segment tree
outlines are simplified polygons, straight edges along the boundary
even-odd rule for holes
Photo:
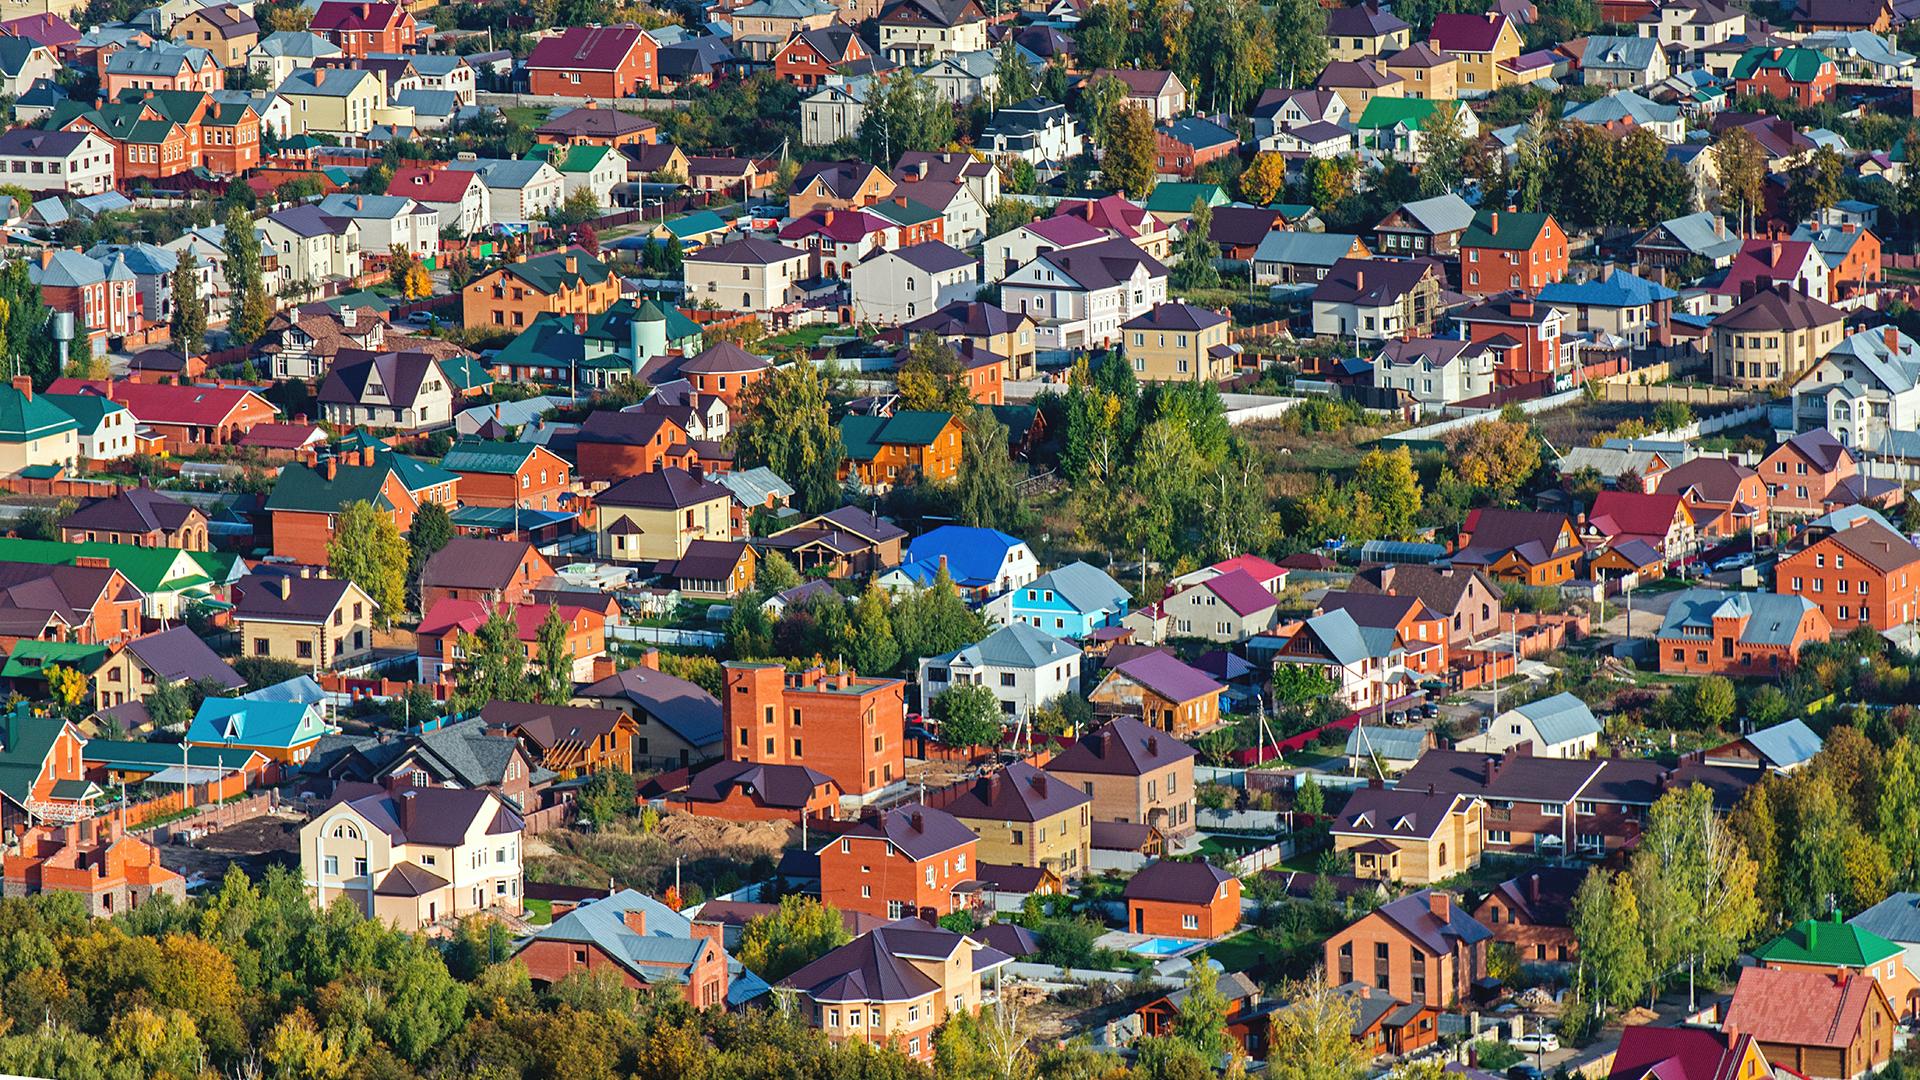
[[[1419,170],[1420,188],[1423,195],[1436,196],[1452,191],[1462,178],[1468,143],[1458,109],[1449,107],[1449,102],[1438,102],[1421,125],[1423,162]]]
[[[1013,199],[1002,198],[994,201],[988,209],[988,218],[987,235],[997,236],[1036,220],[1037,210],[1033,204]]]
[[[1229,1002],[1218,986],[1218,974],[1203,950],[1191,963],[1184,986],[1186,993],[1178,1007],[1173,1029],[1174,1037],[1190,1046],[1209,1064],[1216,1064],[1238,1048],[1227,1031]]]
[[[841,504],[838,470],[846,452],[830,411],[825,385],[813,363],[797,362],[778,367],[750,387],[743,398],[741,415],[731,436],[746,468],[763,464],[795,488],[794,505],[804,513],[821,513]]]
[[[1171,272],[1170,283],[1173,287],[1183,289],[1200,289],[1217,287],[1220,280],[1217,266],[1218,246],[1209,237],[1213,209],[1202,199],[1196,198],[1192,204],[1190,217],[1180,241],[1178,258]]]
[[[755,573],[755,584],[759,589],[772,593],[777,593],[801,584],[801,577],[790,561],[777,550],[768,550],[758,562]]]
[[[1743,233],[1750,230],[1753,211],[1762,205],[1765,181],[1768,173],[1766,153],[1752,134],[1743,128],[1731,126],[1716,135],[1711,148],[1714,170],[1723,199],[1722,214],[1732,208],[1737,223],[1746,222],[1739,230]],[[1731,208],[1723,204],[1726,199],[1732,199]]]
[[[978,406],[962,437],[962,455],[955,499],[960,520],[967,525],[1018,533],[1030,524],[1032,513],[1018,493],[1016,473],[1009,451],[1008,430],[990,409]]]
[[[1296,789],[1294,799],[1294,808],[1296,812],[1316,818],[1325,812],[1324,789],[1308,774],[1302,780]]]
[[[403,300],[414,300],[429,296],[433,293],[433,283],[429,274],[419,257],[404,246],[396,245],[390,248],[389,281],[399,286]]]
[[[1894,882],[1904,889],[1920,878],[1920,748],[1907,735],[1900,735],[1886,752],[1875,810],[1876,834],[1886,842]]]
[[[951,686],[934,700],[932,713],[939,724],[939,739],[945,745],[957,748],[998,746],[1004,733],[1003,713],[998,700],[989,687],[977,684],[959,684]]]
[[[1631,1006],[1651,979],[1636,898],[1629,874],[1595,869],[1587,874],[1575,895],[1570,923],[1579,946],[1579,982],[1593,989],[1592,1001],[1601,1009]]]
[[[907,151],[929,151],[942,149],[954,141],[955,125],[953,110],[928,80],[908,70],[896,75],[872,93],[855,137],[856,145],[863,160],[891,162]]]
[[[1724,728],[1733,717],[1735,705],[1735,692],[1731,681],[1724,677],[1710,675],[1701,678],[1693,684],[1689,697],[1692,710],[1703,725],[1710,729]]]
[[[871,583],[853,606],[849,622],[850,639],[847,651],[856,671],[868,674],[891,672],[900,661],[901,651],[894,634],[887,594],[876,584]]]
[[[1157,160],[1154,123],[1151,115],[1144,107],[1129,102],[1116,106],[1107,122],[1105,136],[1100,145],[1102,149],[1101,168],[1104,175],[1113,186],[1132,199],[1143,200],[1150,195],[1156,182]]]
[[[602,769],[592,774],[581,790],[579,811],[582,818],[596,828],[604,828],[616,821],[632,815],[636,804],[636,781],[631,773],[617,769]]]
[[[347,578],[364,590],[374,602],[379,624],[387,627],[406,606],[406,585],[411,551],[390,514],[382,512],[365,500],[348,503],[337,516],[335,531],[327,546],[328,565],[336,575]]]
[[[1278,705],[1298,707],[1304,706],[1331,694],[1337,689],[1329,678],[1316,666],[1297,664],[1280,664],[1275,666],[1272,681],[1274,699]]]
[[[1327,12],[1316,0],[1278,0],[1271,8],[1275,54],[1275,69],[1283,85],[1295,87],[1311,85],[1328,63],[1330,51],[1326,30]]]
[[[1844,193],[1846,163],[1831,147],[1821,146],[1815,152],[1810,162],[1793,172],[1784,201],[1785,212],[1795,221],[1805,220],[1834,205]]]
[[[995,98],[998,102],[1009,104],[1022,102],[1036,96],[1037,88],[1033,70],[1022,57],[1015,36],[1010,33],[1003,43],[997,58],[994,76],[995,82]]]
[[[1662,401],[1656,406],[1651,422],[1652,428],[1656,431],[1671,431],[1688,426],[1694,422],[1694,416],[1690,407],[1685,401]]]
[[[947,412],[966,422],[972,417],[974,401],[967,384],[965,369],[953,347],[931,331],[921,334],[912,341],[907,356],[898,366],[895,379],[901,407],[910,410]]]
[[[1205,62],[1191,65],[1196,100],[1204,100],[1211,112],[1237,115],[1271,79],[1276,61],[1275,24],[1254,0],[1197,0],[1192,6],[1188,54],[1193,59],[1205,58]]]
[[[1649,967],[1654,973],[1679,970],[1718,972],[1734,961],[1748,936],[1761,924],[1762,914],[1756,895],[1757,870],[1738,836],[1714,813],[1711,793],[1702,785],[1667,792],[1653,805],[1629,871]],[[1837,865],[1839,845],[1835,844],[1830,855]]]
[[[407,578],[408,604],[418,608],[420,583],[427,562],[454,538],[455,530],[450,515],[445,506],[437,502],[428,501],[422,503],[416,512],[407,536],[409,555]]]
[[[250,345],[262,335],[273,312],[272,302],[265,289],[259,243],[253,218],[244,208],[236,205],[229,209],[224,224],[223,249],[225,269],[232,299],[228,331],[238,342]]]
[[[1241,175],[1238,182],[1241,198],[1257,206],[1266,206],[1277,201],[1284,192],[1287,166],[1284,155],[1271,152],[1258,152],[1250,165]]]
[[[1365,1075],[1371,1064],[1371,1056],[1351,1034],[1358,1014],[1352,999],[1329,988],[1317,970],[1299,988],[1288,1007],[1275,1012],[1271,1021],[1268,1058],[1269,1074],[1277,1080],[1356,1080]]]
[[[461,633],[457,640],[464,658],[456,661],[453,681],[455,688],[450,704],[454,712],[470,712],[492,701],[526,701],[532,696],[528,679],[526,652],[518,637],[517,625],[504,611],[494,610],[475,634]]]
[[[557,605],[553,603],[537,631],[536,648],[537,682],[535,696],[546,705],[565,705],[572,699],[574,690],[573,668],[575,657],[568,641],[568,622],[560,616]]]
[[[29,277],[26,259],[16,259],[0,270],[0,338],[4,339],[5,355],[18,361],[18,371],[30,375],[36,391],[43,391],[60,373],[57,347],[48,329],[53,312],[43,301],[39,287]]]
[[[782,899],[776,910],[750,920],[743,929],[737,955],[743,965],[769,983],[775,983],[852,939],[838,910],[831,905],[803,895],[791,895]]]
[[[1375,449],[1363,456],[1353,482],[1365,506],[1361,511],[1373,525],[1373,531],[1380,538],[1406,538],[1414,533],[1422,504],[1422,490],[1407,447],[1401,446],[1391,451]]]
[[[1548,179],[1548,118],[1546,107],[1541,105],[1523,126],[1515,143],[1515,159],[1509,174],[1508,185],[1514,192],[1515,204],[1521,212],[1541,212]]]
[[[1080,63],[1090,70],[1108,70],[1120,68],[1124,62],[1130,21],[1127,0],[1095,0],[1074,30]]]
[[[204,352],[207,323],[206,304],[199,291],[198,259],[190,248],[180,258],[171,279],[174,310],[170,329],[172,341],[181,353],[191,356]]]
[[[1510,499],[1522,483],[1538,470],[1541,456],[1539,444],[1528,423],[1496,419],[1473,424],[1455,441],[1451,458],[1453,468],[1460,480],[1472,487],[1488,490],[1500,502]]]
[[[1079,106],[1089,137],[1095,145],[1105,146],[1110,125],[1121,108],[1129,107],[1129,86],[1113,74],[1095,76],[1081,92]],[[1102,2],[1124,6],[1125,0],[1102,0]]]

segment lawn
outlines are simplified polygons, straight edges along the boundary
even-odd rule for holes
[[[1246,971],[1261,963],[1271,948],[1270,943],[1264,941],[1252,931],[1248,930],[1213,944],[1205,950],[1210,959],[1217,961],[1228,972]]]
[[[529,899],[523,901],[524,913],[527,922],[534,925],[550,925],[553,921],[551,905],[551,901],[543,899]]]
[[[768,338],[764,344],[770,347],[785,348],[811,349],[818,346],[823,338],[830,336],[848,336],[848,327],[836,324],[817,324],[793,329],[776,336]]]
[[[550,107],[528,106],[514,106],[505,108],[503,112],[507,119],[516,125],[530,129],[536,128],[546,121],[554,110]]]

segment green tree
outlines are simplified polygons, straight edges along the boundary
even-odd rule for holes
[[[409,555],[407,577],[408,605],[418,608],[421,577],[427,562],[454,538],[455,530],[450,515],[445,506],[437,502],[428,501],[421,504],[415,514],[407,536]]]
[[[1294,809],[1301,814],[1317,817],[1324,813],[1325,807],[1324,789],[1310,775],[1306,775],[1295,790]]]
[[[826,385],[813,363],[797,362],[777,367],[747,391],[739,418],[731,436],[741,456],[743,467],[766,466],[795,488],[794,505],[805,513],[821,513],[841,504],[841,488],[837,472],[846,452],[829,407]]]
[[[947,412],[966,422],[972,417],[974,404],[965,376],[965,369],[953,347],[933,332],[924,332],[916,337],[909,346],[908,355],[897,366],[895,379],[901,407],[910,410]]]
[[[629,772],[617,769],[601,769],[590,776],[579,797],[579,812],[581,817],[596,828],[604,828],[619,820],[632,816],[636,806],[636,785],[634,776]]]
[[[39,287],[31,281],[25,259],[16,259],[0,270],[0,335],[4,340],[6,356],[18,361],[18,371],[30,375],[36,390],[43,390],[60,374],[57,348],[49,330],[52,312],[43,301]],[[76,336],[84,332],[77,326]]]
[[[1175,1038],[1189,1045],[1208,1063],[1218,1063],[1238,1048],[1227,1031],[1229,1002],[1218,986],[1218,974],[1203,950],[1191,963],[1184,985],[1185,995],[1178,1007],[1173,1029]]]
[[[771,593],[777,593],[801,584],[801,577],[790,561],[778,551],[769,550],[759,559],[755,574],[755,583],[761,590]]]
[[[1178,244],[1179,252],[1170,277],[1170,285],[1180,289],[1201,289],[1218,287],[1220,280],[1216,260],[1219,253],[1218,245],[1209,238],[1213,209],[1202,199],[1196,198],[1192,204],[1189,222]]]
[[[1326,30],[1327,12],[1316,0],[1279,0],[1270,7],[1275,51],[1274,67],[1283,85],[1294,87],[1309,86],[1318,78],[1328,61],[1330,52]]]
[[[1008,34],[998,54],[994,76],[997,102],[1011,104],[1025,101],[1036,96],[1038,89],[1033,70],[1022,57],[1014,35]]]
[[[996,529],[1018,534],[1031,523],[1032,513],[1018,492],[1016,471],[1010,455],[1008,431],[991,410],[983,406],[975,409],[972,421],[962,433],[963,450],[955,495],[959,519],[966,525]]]
[[[1704,676],[1694,683],[1689,694],[1691,709],[1702,725],[1710,729],[1724,728],[1732,719],[1735,707],[1735,692],[1731,681],[1721,676]]]
[[[206,302],[200,295],[197,257],[190,248],[180,258],[172,277],[172,298],[174,307],[171,324],[171,339],[180,352],[187,355],[197,355],[204,351],[207,322]]]
[[[1120,68],[1124,63],[1130,25],[1130,16],[1127,0],[1095,0],[1074,30],[1079,59],[1084,67],[1093,70]]]
[[[1652,807],[1630,869],[1648,961],[1655,973],[1686,969],[1709,973],[1723,971],[1738,955],[1748,936],[1760,925],[1763,915],[1756,897],[1757,870],[1740,839],[1713,811],[1711,792],[1698,784],[1663,795]]]
[[[236,341],[249,345],[261,337],[273,312],[273,304],[265,289],[259,242],[254,220],[244,208],[236,205],[229,209],[224,224],[223,251],[231,301],[228,331]]]
[[[1404,445],[1389,451],[1374,449],[1363,456],[1354,477],[1355,490],[1365,503],[1363,512],[1374,523],[1380,538],[1403,539],[1413,534],[1422,505],[1421,485],[1413,467],[1410,453]]]
[[[775,983],[850,940],[839,910],[809,896],[789,895],[783,899],[776,910],[750,920],[743,929],[737,955],[743,965],[770,983]]]
[[[549,607],[549,611],[537,630],[536,649],[537,680],[534,695],[541,703],[558,706],[567,704],[572,699],[575,685],[573,677],[574,654],[566,636],[570,625],[560,614],[556,604]]]
[[[1081,91],[1079,107],[1089,137],[1096,146],[1105,146],[1110,125],[1121,108],[1129,107],[1129,89],[1126,83],[1113,74],[1094,76]],[[1102,0],[1102,2],[1124,5],[1125,0]]]
[[[458,641],[464,657],[456,661],[453,681],[455,688],[450,704],[454,712],[471,712],[492,701],[527,701],[533,696],[527,674],[527,657],[514,621],[503,611],[495,610],[475,634],[459,634]]]
[[[1270,1026],[1268,1062],[1269,1074],[1277,1080],[1358,1080],[1366,1074],[1373,1058],[1351,1034],[1359,1013],[1352,999],[1326,986],[1318,971],[1296,993],[1288,1007],[1274,1012]]]
[[[1101,170],[1108,181],[1131,199],[1143,200],[1151,194],[1157,178],[1157,159],[1154,122],[1150,113],[1141,105],[1126,103],[1114,107],[1107,122],[1104,137],[1100,143],[1102,151]]]
[[[1816,149],[1810,162],[1792,173],[1783,205],[1786,212],[1794,221],[1806,220],[1835,204],[1844,194],[1846,168],[1844,160],[1830,147],[1823,146]]]
[[[1275,23],[1255,0],[1198,0],[1192,6],[1193,16],[1189,31],[1189,56],[1206,60],[1193,66],[1195,98],[1205,102],[1209,112],[1239,114],[1272,79],[1277,58]]]
[[[981,640],[989,632],[984,619],[969,607],[959,593],[945,567],[937,571],[934,582],[927,587],[905,593],[894,600],[891,612],[892,625],[902,655],[915,658],[942,655]]]
[[[1920,879],[1920,748],[1906,735],[1898,736],[1886,754],[1875,810],[1877,834],[1886,843],[1894,882],[1904,889]]]
[[[955,123],[953,110],[929,81],[908,70],[894,76],[872,92],[854,140],[862,160],[892,162],[906,151],[930,151],[944,148],[955,140]]]
[[[870,583],[853,607],[849,623],[850,639],[847,652],[857,671],[867,674],[879,674],[892,671],[901,659],[901,651],[893,631],[890,608],[886,593],[875,584]]]
[[[1715,136],[1710,150],[1721,197],[1720,211],[1724,214],[1731,211],[1737,223],[1745,222],[1740,231],[1750,231],[1753,211],[1762,206],[1768,169],[1766,152],[1751,133],[1742,127],[1730,126]]]
[[[1548,118],[1546,107],[1542,105],[1536,109],[1524,125],[1515,143],[1515,158],[1509,173],[1508,184],[1515,194],[1515,204],[1521,212],[1541,213],[1548,182]]]
[[[364,590],[375,603],[378,623],[387,627],[406,606],[406,584],[411,552],[408,544],[390,515],[377,509],[369,502],[362,500],[346,504],[337,516],[335,530],[327,545],[328,565],[336,575],[347,578]]]
[[[932,712],[939,725],[940,741],[945,745],[958,748],[998,746],[1004,734],[1004,716],[998,700],[990,688],[977,684],[959,684],[951,686],[934,700]]]
[[[192,720],[194,709],[188,698],[185,686],[180,682],[168,680],[158,680],[145,701],[147,712],[157,727],[168,729],[183,726]]]
[[[1592,987],[1594,1004],[1601,1009],[1631,1006],[1652,979],[1633,883],[1628,874],[1596,869],[1588,872],[1575,895],[1570,922],[1580,947],[1578,976],[1583,985]]]
[[[1302,707],[1331,694],[1337,689],[1326,675],[1322,674],[1318,667],[1298,664],[1283,664],[1275,666],[1272,682],[1273,692],[1276,703],[1282,706]]]
[[[1688,426],[1694,422],[1694,416],[1689,404],[1681,401],[1663,401],[1656,406],[1651,422],[1653,429],[1657,431],[1670,431]]]

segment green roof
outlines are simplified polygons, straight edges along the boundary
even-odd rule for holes
[[[1356,124],[1359,129],[1378,129],[1403,125],[1416,130],[1420,129],[1437,106],[1444,102],[1414,98],[1388,98],[1376,97],[1369,102]],[[1447,101],[1443,103],[1457,109],[1458,102]]]
[[[268,511],[295,511],[337,513],[348,503],[365,501],[388,509],[392,507],[382,493],[386,478],[396,470],[383,461],[372,466],[356,465],[338,465],[335,477],[330,481],[323,472],[303,465],[288,465],[283,468],[274,489],[265,505]]]
[[[1776,58],[1774,47],[1762,47],[1749,48],[1736,63],[1732,71],[1735,79],[1747,79],[1762,71],[1777,71],[1791,82],[1808,83],[1817,78],[1826,60],[1822,54],[1812,49],[1795,47],[1780,48]]]
[[[20,641],[0,668],[0,677],[44,679],[44,665],[57,663],[90,674],[110,657],[112,651],[101,645],[27,639]]]
[[[659,314],[667,323],[666,332],[669,343],[700,337],[702,333],[701,328],[675,306],[659,303],[651,298],[643,301],[638,310],[638,318],[647,319],[654,313]]]
[[[60,394],[46,393],[38,396],[73,419],[82,433],[90,433],[97,430],[107,415],[127,410],[124,404],[96,393],[78,394]]]
[[[18,805],[24,806],[30,797],[33,785],[42,773],[50,753],[65,725],[62,719],[33,715],[24,704],[0,719],[0,779],[0,792]]]
[[[1754,951],[1756,959],[1768,963],[1788,963],[1855,968],[1871,966],[1903,952],[1901,947],[1881,936],[1841,921],[1837,910],[1830,920],[1810,919],[1794,924],[1786,932]]]
[[[77,429],[79,425],[73,417],[41,396],[28,396],[12,386],[0,387],[0,441],[12,443],[29,442]]]
[[[476,358],[464,355],[451,358],[440,360],[440,367],[457,389],[464,392],[491,385],[494,380],[485,365]]]
[[[137,588],[148,594],[174,592],[196,585],[234,580],[237,560],[232,554],[209,552],[190,552],[172,548],[154,548],[102,542],[62,542],[0,537],[0,561],[29,563],[41,565],[73,565],[81,557],[104,559],[110,567],[119,571]]]
[[[562,173],[589,173],[605,159],[606,155],[612,152],[610,147],[598,145],[581,145],[569,147],[559,147],[548,143],[534,146],[529,154],[530,158],[544,160],[551,166]]]
[[[151,767],[154,771],[180,765],[183,757],[181,744],[123,740],[90,739],[82,751],[83,761],[89,764],[101,764],[111,769],[137,771],[144,767]],[[247,748],[216,746],[192,746],[187,748],[185,756],[188,764],[203,767],[239,768],[245,765],[257,751]]]
[[[591,284],[598,284],[607,280],[612,273],[604,263],[582,251],[569,250],[550,253],[507,265],[504,270],[544,293],[553,294],[581,281]],[[566,269],[569,258],[574,261],[575,270],[570,272]]]
[[[1195,201],[1203,201],[1210,207],[1225,205],[1230,202],[1218,184],[1186,182],[1156,184],[1144,206],[1149,213],[1185,213],[1191,209]]]
[[[389,465],[410,492],[419,492],[439,485],[457,482],[458,476],[449,470],[412,456],[396,453],[379,455],[378,464]]]
[[[899,226],[910,226],[924,223],[942,216],[939,212],[913,199],[900,195],[905,201],[905,205],[890,201],[883,201],[864,208],[869,212]]]
[[[535,449],[532,444],[520,442],[498,442],[475,440],[464,440],[452,447],[442,461],[442,467],[452,472],[513,475]]]
[[[31,465],[21,469],[18,474],[24,479],[58,479],[64,471],[65,466],[58,464]]]
[[[889,417],[849,415],[842,418],[838,427],[849,458],[862,461],[872,461],[882,445],[930,445],[953,419],[950,413],[942,411],[900,411]]]
[[[1510,250],[1524,250],[1531,247],[1550,218],[1547,213],[1528,213],[1506,210],[1483,210],[1476,214],[1473,224],[1462,235],[1458,246]]]
[[[671,235],[682,240],[702,236],[716,232],[725,232],[731,225],[716,212],[709,210],[699,210],[666,222],[664,226]]]

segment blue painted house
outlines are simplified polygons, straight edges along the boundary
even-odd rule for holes
[[[203,701],[188,729],[185,741],[188,745],[253,749],[284,765],[303,764],[321,737],[338,730],[325,721],[321,705],[292,700],[280,701],[209,697]]]
[[[909,541],[905,562],[877,578],[880,585],[891,590],[922,588],[934,583],[943,564],[963,596],[976,603],[1027,584],[1038,575],[1037,560],[1028,545],[1016,537],[994,529],[943,524]]]
[[[1128,612],[1131,598],[1129,592],[1103,570],[1078,561],[1058,568],[996,598],[984,606],[987,613],[1006,625],[1025,623],[1057,638],[1083,639],[1098,628],[1119,625]]]

